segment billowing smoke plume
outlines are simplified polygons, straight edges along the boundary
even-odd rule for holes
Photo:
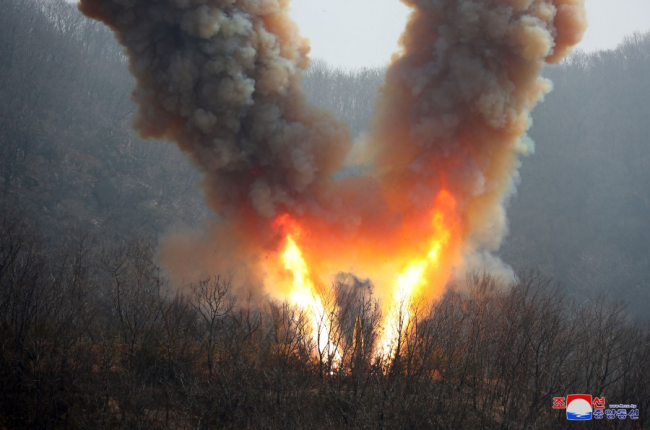
[[[191,155],[193,160],[206,174],[206,194],[213,209],[219,212],[239,212],[249,206],[262,217],[272,218],[280,205],[295,211],[302,210],[301,206],[313,202],[323,184],[339,167],[350,146],[347,129],[335,121],[331,115],[306,104],[300,89],[300,74],[307,65],[308,44],[299,37],[296,26],[286,15],[288,0],[83,0],[78,5],[82,12],[109,25],[125,48],[138,85],[132,96],[138,105],[135,127],[143,137],[171,139]]]
[[[445,187],[454,195],[459,206],[462,252],[467,257],[469,253],[498,250],[507,228],[503,202],[513,191],[517,178],[518,156],[533,152],[533,141],[525,134],[532,124],[530,111],[551,88],[551,83],[539,76],[543,65],[559,61],[579,42],[586,28],[584,0],[403,0],[414,10],[401,41],[403,51],[389,69],[374,133],[366,143],[388,202],[401,213],[416,212],[429,205],[437,191]]]
[[[401,41],[402,49],[389,67],[373,129],[355,149],[354,158],[369,167],[365,176],[334,179],[351,149],[348,131],[329,114],[308,105],[300,91],[301,74],[308,65],[308,47],[287,15],[288,0],[80,0],[80,11],[111,26],[126,49],[138,85],[133,96],[139,107],[135,125],[142,136],[171,139],[188,153],[205,174],[204,187],[209,204],[224,220],[203,241],[185,236],[168,241],[161,256],[169,267],[182,271],[197,264],[192,248],[198,248],[208,270],[221,270],[235,262],[245,262],[251,281],[272,284],[281,275],[277,255],[287,234],[303,249],[307,265],[300,264],[301,277],[326,278],[341,270],[374,278],[388,291],[398,273],[397,284],[421,282],[416,277],[429,279],[429,288],[441,290],[454,268],[483,256],[483,264],[494,260],[489,254],[499,246],[507,228],[503,204],[517,181],[518,156],[532,152],[532,142],[525,134],[531,125],[530,111],[551,87],[540,75],[543,65],[561,60],[581,38],[586,26],[584,0],[403,0],[413,11]]]

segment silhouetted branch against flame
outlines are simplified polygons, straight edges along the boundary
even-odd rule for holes
[[[396,347],[399,343],[400,337],[404,335],[403,328],[408,326],[411,316],[411,305],[424,294],[423,288],[428,287],[429,296],[432,290],[441,293],[448,279],[453,261],[449,257],[459,253],[457,207],[456,200],[450,192],[444,189],[437,194],[434,201],[431,218],[431,232],[428,239],[429,247],[428,252],[423,255],[418,255],[408,262],[403,271],[397,276],[393,290],[393,296],[383,322],[383,330],[376,349],[376,355],[383,358],[390,358],[395,352]]]
[[[333,313],[324,306],[322,297],[312,278],[308,265],[296,241],[300,237],[301,231],[300,227],[293,221],[289,215],[282,215],[276,219],[273,226],[284,231],[284,244],[281,253],[281,260],[285,270],[291,274],[292,280],[289,296],[290,302],[307,314],[312,328],[312,338],[316,343],[319,355],[324,356],[331,356],[335,366],[339,364],[341,360],[337,346],[332,340],[334,322],[331,320]]]

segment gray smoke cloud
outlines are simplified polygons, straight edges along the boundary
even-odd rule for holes
[[[238,212],[251,208],[261,217],[272,218],[280,206],[297,212],[316,201],[315,197],[337,169],[348,152],[350,141],[347,128],[336,121],[332,115],[307,104],[300,90],[302,72],[308,64],[308,44],[300,38],[295,24],[287,17],[287,1],[269,0],[110,0],[82,0],[78,5],[82,12],[109,25],[126,49],[137,84],[133,97],[139,107],[134,126],[142,136],[172,140],[191,155],[194,162],[205,174],[206,195],[211,206],[217,212]]]
[[[308,64],[308,46],[287,14],[289,0],[80,0],[80,11],[109,25],[125,48],[138,84],[132,96],[139,106],[134,125],[142,136],[174,140],[204,173],[204,187],[208,204],[226,220],[201,239],[169,238],[162,248],[161,258],[178,272],[199,262],[207,271],[244,261],[244,272],[263,283],[269,269],[263,263],[281,247],[283,232],[273,221],[288,213],[306,233],[299,240],[314,278],[347,270],[372,279],[389,294],[395,277],[417,257],[431,255],[431,240],[439,240],[439,260],[420,267],[430,281],[424,296],[438,295],[453,271],[481,260],[488,268],[500,265],[489,252],[498,249],[507,230],[504,202],[515,188],[520,155],[533,152],[532,141],[527,137],[532,109],[550,89],[550,83],[540,77],[544,64],[560,61],[581,38],[587,25],[583,0],[402,0],[413,11],[401,39],[402,49],[388,69],[374,126],[353,156],[370,167],[366,176],[333,179],[352,148],[348,130],[328,113],[307,104],[300,90],[301,77]],[[446,225],[432,225],[432,214],[440,213]],[[191,248],[199,249],[201,256],[192,257]]]
[[[553,86],[540,75],[544,65],[562,60],[582,37],[587,25],[584,0],[404,0],[414,10],[401,41],[403,51],[389,68],[374,133],[367,137],[364,158],[371,160],[388,202],[400,212],[417,218],[422,207],[428,207],[441,188],[450,191],[458,203],[460,254],[467,265],[479,262],[488,267],[495,267],[496,259],[488,252],[498,250],[507,231],[505,200],[515,191],[520,155],[533,153],[534,145],[526,133],[532,124],[530,112]]]

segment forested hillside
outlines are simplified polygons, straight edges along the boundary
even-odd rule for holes
[[[555,89],[535,111],[531,135],[536,142],[536,154],[523,160],[520,189],[510,208],[511,233],[502,254],[505,260],[519,267],[535,266],[558,279],[570,290],[581,296],[591,291],[607,291],[615,298],[628,301],[637,315],[648,318],[650,305],[650,152],[650,73],[650,33],[630,36],[615,50],[591,54],[577,53],[566,63],[547,69],[546,76],[554,82]]]
[[[650,329],[645,322],[650,304],[650,110],[650,33],[631,37],[615,51],[574,55],[569,61],[545,70],[556,88],[534,112],[536,153],[523,160],[518,194],[511,199],[509,211],[511,231],[500,256],[522,273],[512,285],[486,275],[471,275],[463,285],[453,285],[437,304],[417,306],[393,360],[382,360],[373,355],[380,310],[369,284],[344,277],[336,279],[327,336],[341,349],[340,359],[323,353],[310,337],[307,317],[285,303],[239,295],[225,273],[192,285],[171,285],[155,258],[158,237],[177,226],[196,226],[209,217],[198,186],[200,175],[173,144],[140,140],[131,130],[133,80],[121,52],[109,30],[82,18],[73,5],[58,1],[6,0],[0,14],[0,336],[0,428],[569,428],[564,412],[551,409],[551,398],[573,392],[592,393],[613,402],[636,403],[642,412],[639,421],[618,421],[618,428],[650,428]],[[368,128],[383,69],[337,70],[317,60],[304,78],[306,97],[348,122],[355,137]]]
[[[113,237],[123,237],[135,232],[156,234],[166,226],[180,222],[191,223],[205,216],[202,200],[195,186],[199,176],[174,145],[155,142],[143,142],[134,135],[130,126],[134,105],[128,100],[133,84],[125,59],[109,31],[81,16],[73,5],[55,1],[11,1],[4,3],[0,21],[0,101],[0,192],[5,203],[26,211],[52,234],[64,234],[71,229],[91,229]]]

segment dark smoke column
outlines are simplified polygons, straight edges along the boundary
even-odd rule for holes
[[[112,28],[121,44],[125,46],[131,70],[138,83],[132,95],[138,106],[135,127],[142,137],[168,139],[176,142],[205,174],[206,199],[214,210],[232,216],[264,219],[274,217],[278,210],[299,212],[314,206],[348,151],[349,139],[347,128],[337,123],[332,116],[306,104],[299,87],[302,72],[308,63],[308,47],[287,15],[288,0],[80,0],[79,9],[87,16],[102,21]]]
[[[163,245],[163,265],[179,273],[202,259],[203,276],[221,272],[242,261],[247,266],[239,272],[254,278],[249,283],[265,284],[276,268],[268,267],[287,233],[273,227],[273,221],[287,214],[304,233],[298,243],[312,278],[325,277],[344,270],[373,278],[384,297],[392,298],[400,279],[415,280],[425,298],[436,298],[455,271],[462,276],[464,267],[475,262],[488,270],[502,266],[490,253],[498,249],[507,230],[504,201],[514,192],[520,155],[533,151],[532,141],[525,135],[531,125],[530,112],[552,86],[540,74],[545,64],[560,61],[581,38],[586,27],[584,0],[401,0],[413,10],[401,40],[402,49],[388,69],[374,126],[358,150],[363,164],[370,164],[367,176],[332,180],[350,150],[349,132],[329,115],[308,105],[300,91],[300,80],[307,63],[308,48],[287,14],[289,0],[80,0],[80,11],[109,25],[126,49],[137,84],[133,96],[139,107],[135,125],[142,136],[174,140],[205,173],[205,193],[211,208],[226,218],[209,238],[176,238]]]
[[[533,143],[526,133],[532,124],[531,111],[553,85],[540,76],[544,65],[562,60],[582,38],[587,25],[584,0],[401,0],[413,10],[401,41],[402,50],[388,69],[374,134],[368,139],[368,152],[390,207],[401,213],[416,215],[428,206],[439,190],[446,189],[457,199],[464,259],[479,257],[478,265],[500,264],[488,254],[498,249],[507,230],[504,201],[514,192],[518,177],[519,156],[533,152]]]

